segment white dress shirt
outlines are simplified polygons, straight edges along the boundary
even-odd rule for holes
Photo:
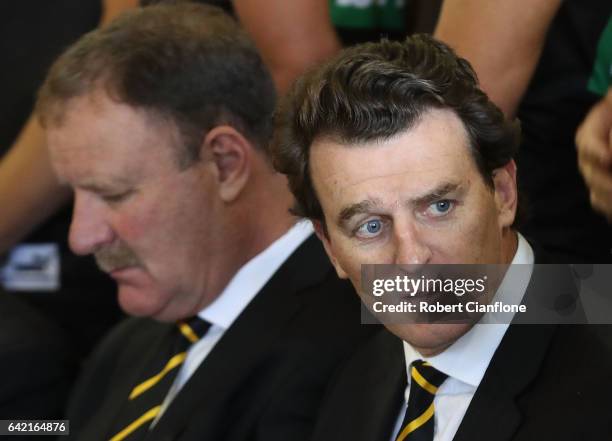
[[[165,399],[160,413],[151,427],[156,423],[172,400],[187,381],[238,317],[251,301],[289,257],[314,231],[310,221],[303,220],[298,222],[266,249],[242,266],[215,301],[199,312],[198,316],[212,325],[204,337],[191,346],[170,390]]]
[[[497,323],[486,313],[481,320],[487,324],[478,323],[442,353],[431,357],[422,357],[407,341],[403,344],[407,370],[408,385],[405,392],[405,401],[399,411],[392,441],[397,437],[406,411],[410,388],[411,378],[409,369],[413,361],[420,359],[426,360],[438,370],[449,376],[440,387],[434,399],[434,441],[451,441],[454,437],[491,360],[509,325],[508,323]],[[533,268],[534,258],[533,250],[526,240],[518,234],[518,247],[511,264],[529,264],[529,271],[525,271],[525,265],[520,265],[515,268],[510,267],[492,301],[502,300],[506,303],[519,304],[527,289]]]

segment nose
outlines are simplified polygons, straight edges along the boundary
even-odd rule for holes
[[[406,223],[402,225],[397,225],[396,238],[396,243],[395,264],[402,265],[414,265],[418,266],[430,263],[432,256],[432,251],[426,241],[426,235],[420,231],[418,227],[411,223]]]
[[[113,231],[106,219],[105,208],[100,200],[98,201],[96,196],[87,192],[77,190],[75,193],[73,213],[69,236],[69,243],[70,247],[75,254],[84,255],[95,253],[102,246],[112,242],[114,236]]]

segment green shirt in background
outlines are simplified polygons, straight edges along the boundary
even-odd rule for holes
[[[329,4],[332,21],[334,25],[341,28],[356,29],[384,30],[397,31],[404,31],[406,26],[405,14],[406,4],[406,0],[329,0]]]
[[[606,94],[608,89],[612,84],[612,17],[610,17],[607,25],[603,32],[598,45],[597,54],[592,75],[588,83],[588,89],[593,92],[602,96]]]

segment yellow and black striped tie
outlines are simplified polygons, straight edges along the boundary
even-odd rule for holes
[[[159,413],[163,402],[178,372],[186,357],[189,346],[196,342],[205,335],[211,324],[197,317],[176,323],[177,326],[169,340],[169,347],[168,351],[161,350],[158,357],[151,361],[143,373],[142,378],[131,391],[128,400],[116,420],[110,441],[117,441],[126,440],[133,441],[145,438],[149,426]]]
[[[411,382],[407,410],[401,428],[395,441],[432,441],[434,433],[434,400],[437,390],[447,377],[447,375],[437,370],[428,363],[422,360],[418,360],[412,363],[411,372]]]

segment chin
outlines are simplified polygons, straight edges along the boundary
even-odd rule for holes
[[[118,288],[118,302],[122,310],[128,315],[138,317],[148,317],[158,319],[158,316],[162,315],[167,303],[160,295],[154,293],[150,290],[139,289],[137,287],[120,284]]]
[[[469,330],[474,324],[396,324],[387,326],[389,330],[397,336],[411,345],[423,356],[431,356],[436,355],[445,350]]]

